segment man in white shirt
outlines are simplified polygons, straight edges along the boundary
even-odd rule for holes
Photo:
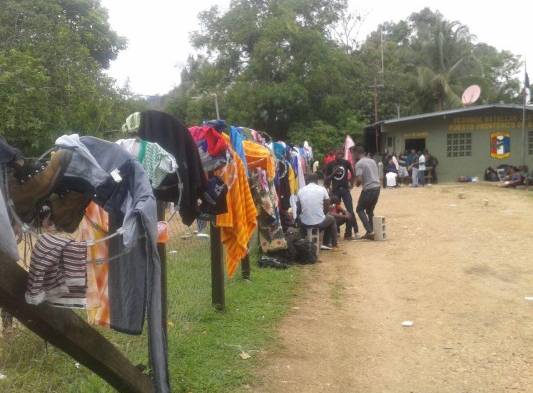
[[[426,163],[426,159],[424,153],[421,152],[419,157],[418,160],[418,183],[421,187],[425,185],[425,179]]]
[[[319,177],[315,174],[310,174],[307,179],[308,184],[300,189],[297,194],[299,207],[301,212],[298,216],[303,227],[317,227],[324,231],[324,245],[326,249],[333,247],[337,247],[337,231],[336,222],[333,216],[326,214],[329,208],[330,202],[328,192],[324,187],[317,184]]]

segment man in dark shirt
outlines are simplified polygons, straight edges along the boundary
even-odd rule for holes
[[[344,240],[354,240],[353,231],[356,238],[358,235],[358,228],[353,207],[353,202],[351,194],[355,178],[353,168],[350,162],[344,159],[342,150],[338,150],[336,153],[336,158],[325,167],[325,184],[327,188],[331,188],[332,193],[343,201],[345,207],[349,215],[346,225]],[[351,178],[348,177],[350,173]]]

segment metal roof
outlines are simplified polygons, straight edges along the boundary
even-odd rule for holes
[[[504,109],[521,110],[524,108],[520,105],[512,104],[493,104],[489,105],[481,105],[463,108],[441,111],[409,116],[393,119],[386,120],[378,122],[378,124],[383,124],[387,125],[415,121],[423,119],[433,118],[438,117],[445,117],[449,115],[455,115],[465,113],[469,113],[491,109]],[[529,106],[525,108],[529,111],[533,111],[533,106]],[[374,124],[367,127],[375,126],[377,124]]]

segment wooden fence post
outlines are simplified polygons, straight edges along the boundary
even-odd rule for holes
[[[168,326],[167,325],[168,306],[167,303],[167,272],[166,249],[166,245],[163,243],[158,243],[157,247],[160,259],[161,267],[161,283],[162,317],[162,325],[166,335]],[[165,215],[166,203],[161,201],[157,201],[157,221],[165,221],[166,219]]]
[[[249,254],[247,254],[245,258],[241,261],[241,270],[242,278],[248,280],[250,279],[251,275],[251,269],[249,257]]]
[[[212,304],[217,310],[222,311],[225,309],[225,299],[224,276],[223,252],[221,239],[220,228],[216,227],[215,223],[212,221],[210,225],[210,238],[211,260],[212,295]]]
[[[100,376],[120,392],[137,393],[149,393],[154,390],[150,378],[138,369],[112,344],[96,330],[75,313],[68,309],[51,307],[44,304],[37,306],[30,305],[25,302],[25,291],[28,278],[28,274],[16,263],[0,260],[0,306],[10,313],[29,329],[61,350],[65,352]]]

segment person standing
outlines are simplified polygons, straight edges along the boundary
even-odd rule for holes
[[[326,249],[333,247],[337,247],[337,230],[336,221],[334,217],[327,213],[330,207],[330,197],[325,187],[318,185],[318,176],[315,174],[310,174],[307,179],[308,184],[300,189],[297,194],[298,200],[299,219],[303,227],[317,227],[324,231],[324,244]]]
[[[419,163],[418,161],[418,157],[415,157],[409,168],[411,171],[411,178],[412,182],[411,186],[414,187],[418,187],[418,179],[419,181],[418,172],[418,167]]]
[[[362,191],[359,198],[356,210],[359,217],[367,233],[361,238],[365,239],[374,240],[373,222],[374,210],[379,198],[381,186],[379,178],[378,169],[376,162],[365,155],[365,151],[362,146],[358,146],[355,150],[355,158],[358,160],[355,167],[355,172],[356,178],[355,182],[357,186],[362,186]]]
[[[437,184],[438,182],[436,168],[438,166],[439,162],[437,158],[433,155],[428,152],[427,148],[424,152],[424,157],[425,155],[427,165],[430,169],[431,179],[433,184]]]
[[[353,240],[358,237],[358,227],[353,206],[353,200],[351,194],[355,177],[351,163],[343,158],[344,153],[341,149],[336,152],[335,160],[329,163],[325,169],[325,183],[326,187],[331,188],[331,192],[342,200],[346,209],[350,216],[346,224],[344,239],[347,240]]]
[[[426,161],[426,158],[424,154],[424,153],[421,152],[418,159],[418,184],[423,187],[425,184]]]

